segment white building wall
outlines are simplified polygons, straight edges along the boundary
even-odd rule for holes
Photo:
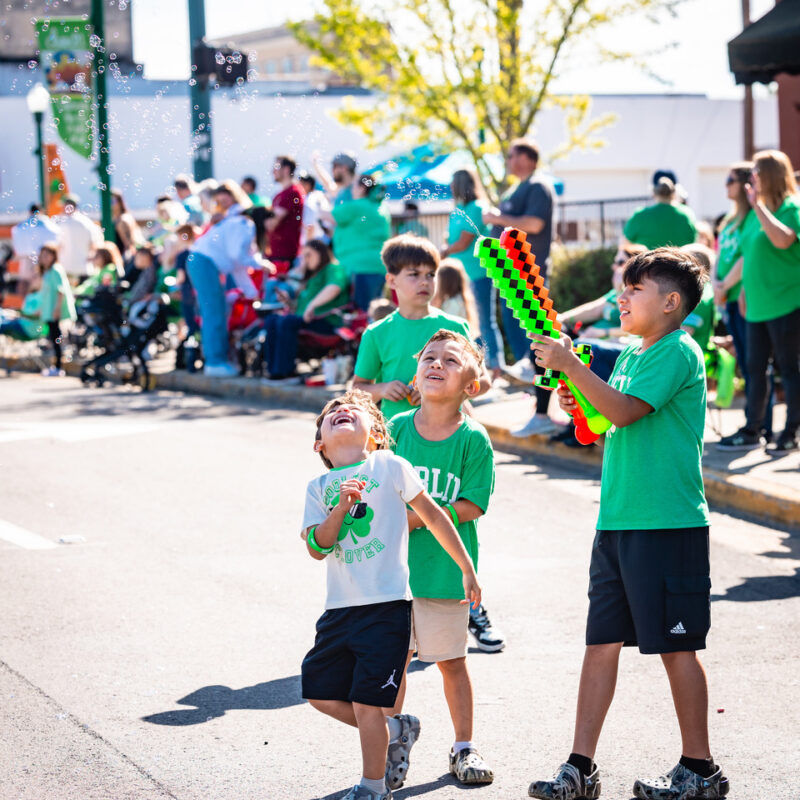
[[[700,217],[713,218],[726,208],[724,177],[729,164],[740,159],[742,150],[741,103],[729,100],[714,100],[701,96],[595,96],[592,113],[614,112],[618,121],[602,134],[607,143],[602,149],[575,153],[551,166],[551,171],[565,182],[564,201],[639,196],[649,193],[651,172],[662,167],[674,170],[689,194],[690,202]],[[303,168],[310,169],[310,154],[318,149],[326,163],[339,150],[354,150],[364,165],[376,163],[406,148],[389,146],[367,153],[362,135],[339,126],[329,115],[344,101],[340,96],[285,97],[261,94],[255,83],[235,97],[233,92],[212,94],[215,153],[214,175],[238,179],[249,172],[261,180],[260,190],[269,196],[274,190],[269,176],[274,155],[293,152]],[[133,208],[151,208],[155,198],[170,188],[174,174],[190,171],[189,99],[164,92],[153,97],[115,96],[110,99],[111,143],[114,166],[113,184],[121,189]],[[21,210],[37,198],[33,123],[22,96],[0,96],[0,213]],[[96,205],[92,165],[60,145],[71,189],[81,195],[86,206]],[[756,147],[777,147],[778,135],[776,98],[756,101]],[[564,140],[563,118],[558,110],[544,112],[537,121],[536,135],[545,156]],[[48,119],[47,141],[58,141]],[[372,97],[354,97],[355,103],[371,103]]]

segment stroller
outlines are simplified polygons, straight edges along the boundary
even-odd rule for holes
[[[156,294],[135,303],[129,309],[127,323],[120,326],[118,335],[105,352],[90,361],[82,367],[80,378],[83,383],[88,385],[94,382],[98,387],[116,374],[122,375],[122,382],[139,385],[145,392],[153,388],[153,382],[143,353],[149,344],[167,331],[169,326],[168,317],[170,298],[166,295]],[[129,362],[128,369],[124,372],[118,368],[127,360]]]

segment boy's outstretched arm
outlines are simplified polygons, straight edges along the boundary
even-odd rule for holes
[[[475,520],[484,515],[485,511],[471,501],[464,499],[458,499],[452,505],[456,512],[460,523]],[[419,528],[425,527],[425,524],[417,512],[412,509],[408,509],[408,523],[410,531]]]
[[[440,544],[461,569],[463,576],[463,584],[466,599],[462,602],[469,602],[476,609],[481,603],[481,591],[472,562],[447,512],[438,506],[427,493],[423,491],[408,503],[418,515]]]
[[[637,421],[654,410],[651,405],[636,397],[625,394],[612,387],[588,369],[572,350],[572,341],[562,333],[558,339],[536,335],[532,337],[537,363],[547,368],[563,372],[583,394],[596,410],[618,427],[624,427]],[[561,408],[568,410],[563,401],[565,396],[559,391]]]

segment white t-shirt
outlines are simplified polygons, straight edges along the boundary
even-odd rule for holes
[[[326,609],[350,607],[412,598],[409,583],[408,556],[408,532],[406,505],[424,490],[424,485],[410,463],[388,450],[378,450],[371,453],[365,461],[344,467],[333,469],[308,484],[302,529],[323,523],[338,501],[339,487],[343,481],[357,478],[365,483],[362,503],[356,504],[345,517],[334,552],[327,557],[327,586]]]
[[[59,238],[59,230],[53,221],[46,216],[36,215],[14,226],[11,231],[13,247],[19,261],[20,277],[27,280],[32,279],[35,274],[39,251],[44,244],[58,242]]]
[[[61,235],[60,239],[61,243],[59,254],[59,260],[68,275],[83,276],[88,274],[87,264],[89,252],[92,248],[101,244],[103,240],[103,234],[100,228],[78,210],[69,215],[64,215],[56,219]]]
[[[330,211],[330,202],[323,192],[315,190],[306,195],[303,209],[301,239],[301,243],[305,244],[306,240],[321,238],[325,236],[325,231],[320,222],[320,216],[322,212]],[[312,230],[308,233],[308,226],[313,226]]]

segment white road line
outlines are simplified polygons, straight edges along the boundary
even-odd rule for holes
[[[58,545],[54,542],[39,535],[4,520],[0,520],[0,539],[23,548],[31,550],[38,550],[56,548]]]

